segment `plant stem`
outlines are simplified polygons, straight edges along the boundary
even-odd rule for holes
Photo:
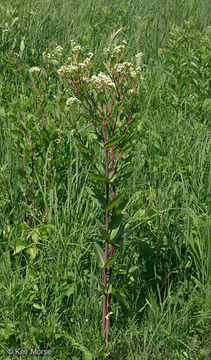
[[[25,200],[26,210],[28,207],[28,201],[26,191],[27,193],[27,185],[26,170],[26,153],[24,149],[23,155],[24,159],[24,163],[25,179]],[[29,224],[29,215],[27,209],[26,211],[26,220],[28,226]]]
[[[106,294],[104,294],[103,297],[103,334],[104,334],[106,326],[107,305],[106,302]],[[105,148],[105,157],[106,173],[106,177],[109,178],[109,167],[108,152],[108,148]],[[107,262],[108,258],[108,242],[106,239],[105,247],[104,266]],[[105,143],[107,141],[107,137],[106,126],[105,116],[103,114],[103,121],[104,135],[104,139]],[[105,218],[106,222],[106,226],[105,227],[106,231],[109,231],[109,211],[106,211]],[[107,289],[107,269],[104,269],[104,286],[105,292]],[[109,200],[109,183],[107,183],[106,186],[106,204],[108,204]],[[108,335],[106,330],[106,343],[108,340]]]
[[[30,140],[31,152],[31,158],[32,174],[32,195],[33,193],[32,199],[32,203],[33,211],[32,209],[33,217],[33,223],[34,227],[36,225],[35,218],[35,201],[34,192],[35,194],[34,186],[34,182],[33,178],[34,172],[34,164],[33,151],[33,147],[32,140]]]

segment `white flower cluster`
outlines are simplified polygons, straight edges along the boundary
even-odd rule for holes
[[[135,56],[136,59],[138,59],[142,57],[143,55],[143,53],[141,51],[139,54],[138,52]]]
[[[83,63],[87,66],[89,66],[91,64],[91,60],[94,55],[94,54],[90,52],[90,54],[89,52],[87,56],[84,60]]]
[[[85,62],[81,62],[80,64],[79,62],[79,68],[82,69],[87,68],[87,64]]]
[[[51,52],[44,51],[42,55],[43,55],[43,57],[51,63],[55,65],[59,63],[58,62],[57,58],[62,56],[63,47],[59,46],[60,45],[56,46],[54,50]]]
[[[127,73],[133,78],[135,79],[138,78],[142,78],[141,69],[140,67],[133,68],[132,63],[128,62],[123,62],[125,63],[120,63],[115,65],[114,68],[117,72],[118,73],[122,74]]]
[[[75,40],[71,40],[71,42],[72,52],[78,54],[76,53],[80,53],[82,50],[81,46],[79,45],[75,45],[77,44],[73,41]]]
[[[75,73],[78,69],[78,66],[74,65],[70,64],[72,65],[65,65],[63,66],[57,71],[59,75],[63,76],[63,75],[67,74],[71,74]]]
[[[90,84],[95,88],[97,89],[95,90],[101,91],[105,88],[103,87],[110,87],[114,89],[115,89],[115,85],[112,81],[111,78],[102,72],[100,72],[97,76],[95,75],[92,76],[90,80]]]
[[[130,95],[135,95],[136,93],[134,89],[129,89],[128,92]]]
[[[132,64],[128,62],[126,62],[117,64],[114,66],[114,70],[115,70],[119,73],[123,73],[128,71],[129,70],[133,69],[132,66]]]
[[[35,66],[31,68],[30,68],[29,72],[32,73],[36,73],[40,72],[40,68],[36,66]]]
[[[61,56],[62,54],[63,48],[62,47],[58,45],[57,47],[56,45],[55,51],[57,54]]]
[[[112,51],[110,52],[114,53],[121,53],[124,49],[125,51],[125,47],[127,43],[127,42],[128,41],[124,40],[123,39],[122,44],[118,45],[111,46],[111,45],[106,49],[104,49],[108,52]]]
[[[93,53],[89,53],[88,55],[84,60],[84,61],[79,63],[79,67],[82,69],[87,68],[91,65],[91,60],[93,56]]]
[[[72,52],[74,53],[78,53],[82,51],[82,49],[80,45],[76,45],[72,48]]]
[[[79,71],[84,69],[86,70],[91,64],[91,60],[93,56],[93,53],[90,52],[84,60],[83,62],[77,61],[77,65],[76,62],[75,60],[74,62],[74,54],[73,57],[68,57],[66,63],[66,65],[64,65],[57,71],[59,75],[64,76],[62,75],[69,74],[74,74]],[[78,45],[75,46],[75,44],[73,40],[71,40],[72,47],[74,45],[73,49],[71,50],[77,54],[80,50],[81,52],[81,47]]]
[[[66,104],[67,106],[71,106],[75,103],[76,105],[77,103],[80,104],[81,102],[78,98],[74,97],[71,97],[67,99]]]
[[[50,59],[52,55],[51,54],[51,53],[44,51],[42,54],[44,58]]]
[[[136,67],[136,76],[138,79],[143,80],[143,77],[141,67]]]
[[[137,74],[136,75],[136,71],[132,68],[130,70],[130,76],[135,79]]]
[[[113,48],[113,51],[116,53],[121,53],[124,49],[125,51],[125,47],[127,43],[126,40],[123,40],[122,44],[116,46],[116,44]]]
[[[117,46],[116,47],[115,45],[113,49],[115,53],[120,53],[125,49],[125,45],[123,44]]]
[[[139,53],[138,53],[135,55],[136,63],[137,66],[140,66],[141,62],[141,57],[142,59],[143,53],[141,52]]]

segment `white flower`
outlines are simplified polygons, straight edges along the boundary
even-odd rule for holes
[[[136,93],[134,89],[129,89],[128,92],[130,95],[135,95]]]
[[[58,63],[59,62],[55,59],[52,59],[51,62],[53,65],[57,65]]]
[[[115,89],[115,84],[112,82],[111,78],[102,72],[100,72],[97,76],[95,75],[92,76],[90,80],[90,84],[92,84],[97,90],[102,91],[104,87],[110,87],[114,89]]]
[[[52,54],[48,52],[44,51],[42,55],[43,55],[44,58],[50,59],[52,56]]]
[[[61,76],[65,74],[71,74],[77,71],[78,70],[78,66],[72,65],[72,64],[70,65],[65,66],[67,65],[62,66],[58,71],[57,71],[60,76],[61,74]]]
[[[72,49],[73,54],[74,53],[77,53],[81,51],[82,49],[80,45],[75,45]]]
[[[141,57],[142,59],[143,53],[141,52],[135,55],[136,61],[136,65],[139,66],[140,66],[141,62]]]
[[[79,65],[80,68],[82,69],[87,67],[87,65],[85,61],[83,63],[82,61]],[[86,60],[86,59],[85,58],[85,60]]]
[[[135,56],[137,60],[138,59],[142,57],[143,55],[143,53],[141,51],[139,54],[138,52]]]
[[[141,67],[137,67],[136,70],[136,76],[138,79],[142,79],[143,81],[143,77]]]
[[[117,53],[121,53],[123,49],[124,51],[125,47],[125,44],[121,44],[123,45],[114,46],[114,52]]]
[[[115,65],[114,69],[119,73],[123,73],[129,70],[132,70],[132,64],[128,62],[123,62],[125,63],[120,63]]]
[[[36,72],[34,73],[39,72],[40,72],[40,68],[36,66],[35,66],[31,68],[30,68],[29,72],[31,73]]]
[[[85,58],[83,63],[87,66],[89,66],[91,63],[91,57],[86,57],[88,58]]]
[[[72,104],[76,103],[80,104],[81,103],[79,99],[75,97],[71,97],[67,99],[66,104],[67,106],[71,106]]]
[[[63,49],[63,47],[59,46],[58,47],[57,45],[56,50],[60,55],[62,53]]]
[[[67,70],[67,66],[63,66],[57,71],[59,75],[64,75]]]
[[[135,71],[131,69],[130,74],[132,78],[136,78],[136,71]]]

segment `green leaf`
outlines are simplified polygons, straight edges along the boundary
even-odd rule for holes
[[[123,155],[128,152],[130,151],[131,153],[131,149],[133,145],[134,144],[130,143],[122,149],[122,155]]]
[[[91,353],[87,351],[84,351],[82,355],[83,356],[83,360],[92,360],[93,358]]]
[[[109,240],[110,240],[110,236],[108,232],[109,231],[106,231],[104,226],[103,225],[100,221],[96,219],[96,222],[100,233],[104,239]]]
[[[23,52],[25,48],[24,40],[22,40],[20,44],[20,51]]]
[[[15,136],[16,137],[23,137],[23,133],[21,131],[17,130],[11,130],[11,134]]]
[[[112,219],[109,226],[111,230],[116,228],[119,227],[119,226],[121,223],[123,219],[123,215],[122,214],[116,215],[114,212],[114,216],[112,213]]]
[[[91,177],[96,180],[99,181],[100,181],[104,182],[109,183],[109,179],[107,177],[92,173],[89,173],[90,177]]]
[[[110,147],[115,144],[120,142],[123,138],[123,136],[119,136],[117,137],[116,137],[112,139],[107,141],[104,145],[105,148]]]
[[[37,243],[39,241],[40,237],[39,229],[35,229],[37,228],[33,229],[31,233],[31,237],[34,243]]]
[[[112,200],[107,204],[104,210],[107,211],[108,211],[115,207],[115,206],[121,199],[125,194],[125,192],[123,192],[121,193]]]
[[[69,286],[66,290],[65,289],[64,296],[66,296],[68,297],[74,293],[74,285]]]
[[[116,63],[116,57],[113,57],[112,61],[111,59],[111,67],[114,67]]]
[[[117,101],[114,107],[113,112],[116,113],[116,112],[121,110],[123,106],[123,102],[121,101],[118,102]]]
[[[123,233],[125,227],[126,226],[121,224],[118,228],[112,230],[110,237],[110,242],[112,243],[116,243],[121,237]]]
[[[113,265],[115,261],[119,254],[117,252],[115,255],[110,258],[104,266],[104,269],[109,267]]]
[[[15,247],[14,250],[13,255],[15,255],[19,253],[27,247],[26,245],[19,245]]]
[[[21,167],[20,166],[17,170],[17,172],[18,172],[20,176],[24,178],[26,175],[26,174],[23,168]]]
[[[120,177],[124,180],[126,180],[130,178],[133,174],[133,172],[128,172],[124,174]]]
[[[37,255],[39,250],[37,248],[33,247],[31,249],[30,247],[27,251],[29,254],[32,260],[34,260],[35,259]]]
[[[92,127],[91,126],[93,125],[89,124],[78,130],[79,134],[81,132],[83,132],[88,129]]]
[[[102,101],[104,98],[104,96],[102,92],[101,92],[97,95],[99,102],[103,102]]]
[[[18,72],[18,67],[13,66],[9,66],[4,69],[6,70],[7,69]]]
[[[87,190],[91,197],[93,198],[97,205],[103,209],[104,209],[105,205],[106,205],[106,201],[105,199],[97,189],[95,189],[87,188]]]
[[[77,148],[84,153],[88,154],[89,152],[88,148],[80,143],[76,143]]]
[[[123,293],[116,289],[112,288],[112,293],[116,298],[121,305],[122,305],[124,309],[128,309],[128,304],[126,302],[125,298],[122,296],[124,296]]]
[[[82,116],[86,118],[88,120],[94,122],[98,124],[100,124],[100,121],[98,120],[99,119],[93,116],[90,116],[86,114],[83,113]]]
[[[104,266],[104,252],[100,246],[96,243],[94,245],[96,253],[98,257],[98,263],[100,268],[103,268]]]
[[[132,273],[138,269],[138,266],[133,266],[129,269],[129,273]]]
[[[115,215],[120,215],[125,208],[128,203],[128,200],[123,200],[119,205],[119,206],[115,208],[114,216]]]
[[[66,100],[65,99],[61,99],[59,102],[59,107],[63,110],[65,108],[66,104]]]

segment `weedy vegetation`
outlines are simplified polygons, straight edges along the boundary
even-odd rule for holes
[[[210,54],[211,32],[208,0],[168,1],[131,0],[67,1],[49,0],[39,1],[8,0],[0,4],[0,117],[0,304],[0,359],[5,360],[22,358],[27,359],[39,358],[61,360],[90,360],[111,359],[144,360],[211,359],[211,298],[210,169],[210,117],[211,113],[210,82],[211,67]]]

